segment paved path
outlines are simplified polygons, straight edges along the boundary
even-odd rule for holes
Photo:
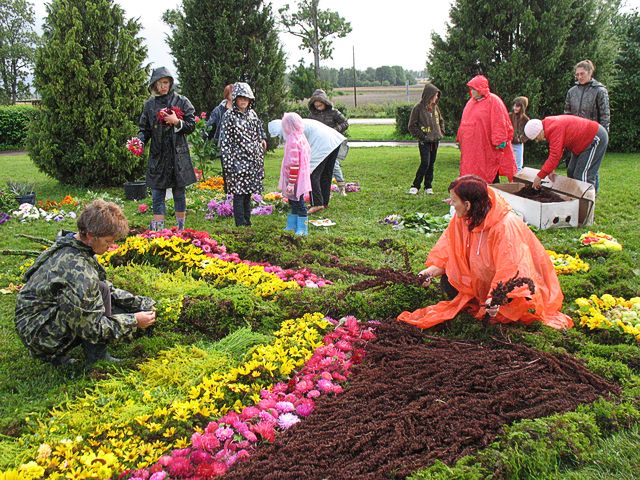
[[[349,124],[365,124],[369,125],[380,124],[395,124],[396,120],[393,118],[352,118],[348,120]]]
[[[15,150],[13,151],[0,151],[0,156],[16,156],[26,154],[29,152],[20,150],[16,151]]]
[[[348,144],[350,148],[385,147],[417,147],[418,142],[412,141],[349,141]],[[458,148],[457,144],[452,142],[440,142],[438,147],[449,147]]]

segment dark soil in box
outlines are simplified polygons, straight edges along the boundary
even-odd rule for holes
[[[567,201],[559,195],[552,191],[544,187],[539,190],[534,189],[532,186],[528,185],[518,191],[513,193],[514,195],[525,198],[537,201],[541,203],[551,203],[562,202]]]
[[[417,469],[431,465],[437,458],[449,464],[491,443],[504,425],[524,419],[548,416],[554,413],[572,411],[580,404],[589,403],[610,392],[619,393],[618,387],[593,374],[573,357],[551,355],[518,344],[457,341],[427,337],[418,329],[396,322],[379,326],[377,340],[369,344],[364,362],[355,368],[344,394],[319,401],[314,413],[278,437],[275,443],[261,446],[247,461],[238,465],[224,478],[273,480],[298,479],[366,479],[403,478]]]

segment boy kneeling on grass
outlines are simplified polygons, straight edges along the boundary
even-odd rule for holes
[[[99,360],[120,361],[107,353],[107,343],[129,335],[138,329],[146,329],[155,323],[154,299],[137,295],[115,288],[106,281],[106,273],[95,257],[106,252],[116,239],[128,234],[128,222],[121,209],[114,203],[96,199],[84,209],[77,221],[78,233],[62,236],[47,250],[38,257],[33,265],[25,274],[25,285],[18,294],[15,316],[16,330],[32,356],[57,365],[75,363],[66,354],[79,344],[83,347],[87,364],[91,364]]]

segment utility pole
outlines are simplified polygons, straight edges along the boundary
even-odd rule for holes
[[[353,87],[354,103],[354,107],[357,107],[357,89],[356,85],[357,81],[356,76],[355,52],[355,46],[352,47],[353,59]]]

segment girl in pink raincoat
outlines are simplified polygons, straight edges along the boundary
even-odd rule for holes
[[[288,200],[291,210],[288,216],[285,231],[295,231],[295,235],[308,235],[307,210],[304,199],[305,194],[312,190],[310,176],[310,163],[311,153],[310,146],[304,134],[304,124],[302,118],[297,113],[285,113],[282,119],[282,132],[285,143],[279,183],[278,187]]]

